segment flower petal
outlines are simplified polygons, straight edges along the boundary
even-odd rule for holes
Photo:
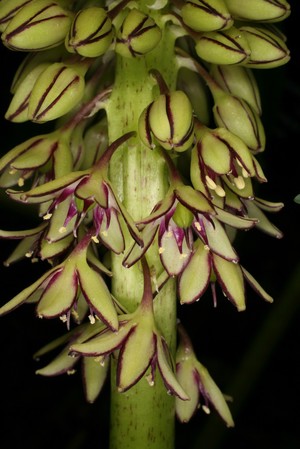
[[[199,401],[199,389],[197,380],[195,376],[193,365],[188,359],[187,361],[182,363],[178,363],[176,367],[176,372],[177,378],[183,388],[187,393],[190,399],[184,401],[176,397],[175,402],[176,415],[180,421],[184,423],[188,422],[195,413],[198,407]]]
[[[71,346],[69,351],[80,354],[84,356],[96,356],[105,355],[110,353],[114,351],[120,347],[126,338],[131,329],[135,325],[131,322],[128,322],[119,327],[118,331],[114,332],[107,329],[99,334],[99,335],[83,343],[76,343]]]
[[[65,263],[64,267],[59,272],[54,275],[44,292],[37,306],[37,314],[39,317],[52,318],[65,314],[72,306],[76,300],[78,285],[77,277],[73,261]]]
[[[116,310],[111,295],[107,286],[100,274],[90,268],[85,259],[82,256],[77,262],[77,274],[82,292],[87,302],[99,318],[113,330],[118,330],[118,319]]]
[[[76,357],[71,357],[69,354],[69,349],[70,348],[66,347],[47,365],[43,368],[37,370],[36,373],[45,376],[54,376],[66,373],[73,370],[73,368],[80,358]]]
[[[185,401],[190,399],[178,381],[175,374],[168,361],[170,354],[166,355],[167,347],[166,342],[163,346],[163,341],[162,337],[157,337],[157,363],[164,383],[167,389],[167,392],[176,396],[180,399]]]
[[[219,283],[221,285],[223,292],[233,304],[237,307],[238,311],[242,311],[246,309],[245,298],[245,292],[243,274],[240,266],[234,262],[228,261],[223,258],[213,254],[213,267]]]
[[[224,228],[216,218],[212,217],[210,221],[203,217],[203,221],[205,229],[207,239],[207,243],[212,252],[224,258],[224,259],[237,262],[238,260],[238,256],[232,246]]]
[[[183,304],[192,303],[201,297],[205,291],[209,283],[211,271],[210,260],[210,253],[200,241],[198,247],[192,256],[179,278],[178,287],[180,299],[180,303]]]
[[[118,390],[123,392],[130,388],[133,385],[138,382],[145,373],[150,364],[155,352],[156,340],[156,335],[152,332],[152,328],[146,325],[142,321],[136,326],[132,328],[123,346],[120,351],[118,359],[117,380]]]
[[[109,366],[109,358],[103,358],[100,362],[91,357],[82,357],[82,371],[84,388],[86,400],[90,403],[93,403],[99,394],[104,384],[107,377]]]
[[[26,302],[29,297],[40,287],[42,283],[50,279],[54,276],[56,272],[60,270],[60,268],[59,267],[55,267],[50,270],[41,277],[35,282],[18,294],[4,305],[0,308],[0,316],[1,316],[13,310],[18,307],[22,304]]]

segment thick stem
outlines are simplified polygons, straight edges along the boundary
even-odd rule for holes
[[[113,362],[111,381],[111,418],[110,449],[174,449],[174,425],[175,409],[174,398],[168,395],[157,369],[155,385],[150,387],[145,377],[127,392],[118,393],[115,383],[115,367]],[[156,50],[146,57],[129,59],[117,58],[115,84],[107,108],[110,143],[125,133],[137,130],[138,119],[143,109],[151,103],[159,91],[154,79],[148,74],[151,69],[158,69],[171,89],[175,88],[177,68],[173,52],[174,39],[166,30],[162,41]],[[110,178],[128,211],[136,221],[148,215],[156,203],[163,198],[168,188],[165,162],[159,151],[147,149],[137,136],[124,144],[113,156],[110,165]],[[112,255],[112,291],[115,296],[129,311],[133,311],[142,298],[143,286],[143,279],[141,267],[139,263],[130,268],[123,268],[122,263],[123,256]],[[154,309],[156,324],[165,337],[173,353],[176,345],[176,293],[174,281],[170,279],[154,300]],[[146,254],[152,277],[158,276],[162,270],[157,249],[154,244]],[[126,239],[129,248],[132,242],[129,234]]]

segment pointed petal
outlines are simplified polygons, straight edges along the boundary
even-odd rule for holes
[[[175,197],[173,193],[173,192],[168,191],[166,195],[162,202],[157,205],[156,206],[151,214],[146,217],[138,222],[140,224],[147,224],[151,222],[153,222],[160,218],[164,216],[169,212],[173,205],[175,200]]]
[[[27,230],[14,231],[10,231],[0,230],[0,238],[13,240],[11,239],[23,239],[23,238],[36,235],[43,231],[47,225],[47,223],[43,223],[41,224],[35,228]]]
[[[214,207],[217,213],[217,219],[226,224],[235,228],[245,230],[254,227],[258,220],[255,218],[246,218],[235,215],[228,212],[218,207]]]
[[[107,377],[109,366],[109,358],[103,358],[100,362],[91,357],[82,357],[82,367],[83,383],[84,387],[85,395],[87,402],[92,403],[95,401],[101,391]]]
[[[43,368],[37,370],[36,373],[45,376],[56,376],[73,370],[73,368],[80,358],[76,357],[71,357],[69,354],[69,349],[70,348],[66,347],[47,365]]]
[[[126,391],[133,385],[138,382],[145,373],[149,366],[154,355],[156,343],[156,336],[152,331],[151,327],[143,325],[141,321],[136,327],[132,328],[123,346],[120,351],[118,359],[117,379],[117,383],[119,391]]]
[[[273,299],[261,286],[255,279],[245,268],[241,267],[242,270],[245,278],[246,280],[253,289],[266,301],[270,303],[273,303]]]
[[[7,191],[9,195],[18,200],[23,202],[32,203],[36,203],[45,202],[57,197],[66,188],[72,184],[75,183],[83,177],[88,175],[89,171],[87,170],[85,171],[77,172],[73,172],[65,176],[61,177],[40,185],[26,192],[19,192],[9,189]]]
[[[268,212],[278,212],[284,207],[284,203],[280,202],[276,202],[276,203],[264,200],[264,199],[259,198],[255,197],[254,203],[261,209]]]
[[[159,336],[157,338],[157,363],[164,383],[167,389],[167,392],[176,396],[180,399],[185,401],[190,399],[187,394],[179,383],[174,372],[169,363],[168,359],[170,356],[170,354],[166,355],[166,343],[163,347],[162,338],[163,337]]]
[[[106,180],[106,184],[110,187],[111,193],[125,221],[129,231],[133,239],[141,246],[143,246],[143,241],[139,231],[133,219],[117,196],[114,192],[111,184],[107,181]]]
[[[123,261],[123,266],[128,268],[135,264],[146,252],[152,243],[154,239],[159,226],[158,224],[153,226],[150,224],[145,226],[145,228],[141,231],[141,235],[144,243],[142,247],[135,242],[125,257]]]
[[[204,391],[202,393],[209,401],[224,421],[228,427],[234,427],[234,424],[231,413],[224,397],[224,396],[210,375],[207,369],[199,362],[197,362],[197,369],[199,376],[200,383]]]
[[[84,356],[97,356],[109,354],[119,348],[123,343],[131,329],[135,325],[131,322],[128,322],[121,326],[120,326],[118,331],[114,332],[110,330],[106,330],[99,335],[95,337],[84,343],[76,343],[70,346],[70,351],[80,354]]]
[[[75,270],[74,263],[71,262],[65,263],[64,268],[54,275],[44,292],[37,306],[36,312],[39,317],[52,318],[65,314],[72,306],[76,300],[78,285],[77,275]]]
[[[123,253],[125,249],[125,242],[121,226],[119,220],[118,213],[113,207],[110,211],[109,218],[105,213],[100,227],[99,236],[101,240],[107,248],[111,250],[117,254]]]
[[[199,402],[199,389],[197,381],[192,364],[188,360],[181,363],[178,363],[176,367],[176,375],[178,380],[180,384],[188,395],[191,400],[184,401],[176,397],[175,402],[176,415],[181,422],[185,423],[190,420],[197,410]]]
[[[204,194],[194,189],[190,186],[185,185],[181,186],[175,190],[175,194],[179,201],[185,206],[189,209],[193,211],[197,211],[203,213],[215,214],[214,210],[210,202]]]
[[[188,246],[185,238],[183,238],[182,245],[181,249],[179,249],[177,240],[171,227],[170,230],[166,232],[165,231],[159,240],[160,249],[159,250],[161,261],[165,269],[170,276],[175,276],[181,273],[187,264],[191,255],[191,250]]]
[[[42,240],[39,253],[39,257],[43,260],[47,260],[52,259],[55,257],[61,256],[71,245],[74,240],[74,238],[72,234],[71,234],[55,242],[51,243],[44,239]]]
[[[248,214],[258,219],[258,223],[256,225],[257,228],[271,236],[277,238],[282,238],[283,234],[282,233],[276,226],[272,224],[268,218],[266,216],[254,202],[255,201],[245,200],[245,206],[246,204]]]
[[[214,254],[213,255],[213,263],[214,271],[217,277],[217,279],[222,288],[223,292],[233,304],[237,307],[238,311],[242,311],[246,309],[245,298],[245,292],[243,274],[241,268],[238,264],[228,261]]]
[[[224,228],[217,219],[211,216],[211,222],[203,217],[203,221],[207,238],[208,245],[212,252],[222,257],[227,260],[234,261],[238,261],[238,256],[232,246]]]
[[[178,285],[179,295],[181,304],[185,304],[194,302],[202,296],[206,289],[209,283],[210,279],[211,270],[210,261],[210,253],[200,241],[198,247],[196,250],[182,273],[179,278]]]
[[[29,297],[40,287],[43,282],[49,280],[53,276],[55,272],[60,270],[60,268],[59,267],[55,267],[50,270],[41,277],[35,282],[18,294],[8,302],[0,308],[0,316],[1,316],[13,310],[18,307],[22,304],[26,302]]]
[[[98,317],[112,330],[118,330],[118,316],[111,295],[107,286],[100,274],[89,267],[84,257],[77,260],[77,272],[81,289],[86,300]]]

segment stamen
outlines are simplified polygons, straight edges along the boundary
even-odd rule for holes
[[[199,222],[195,222],[195,227],[199,232],[203,229],[202,228]]]
[[[76,370],[74,369],[69,369],[71,370],[67,370],[67,374],[70,375],[71,375],[75,374]]]
[[[63,323],[67,322],[67,315],[65,314],[63,315],[62,315],[59,317],[60,319]]]
[[[67,231],[66,227],[63,226],[59,228],[59,233],[62,234],[66,232]]]
[[[241,176],[237,176],[239,177],[233,178],[233,181],[236,187],[240,190],[242,190],[245,186],[245,182],[243,177]]]
[[[224,189],[219,185],[217,185],[215,191],[216,194],[220,197],[225,197],[226,193]]]
[[[165,251],[165,248],[164,247],[160,247],[158,251],[160,255],[161,254]]]
[[[91,324],[95,324],[95,320],[96,322],[94,315],[90,314],[88,317]]]
[[[208,188],[213,189],[211,190],[215,190],[217,185],[216,184],[207,174],[205,177]]]
[[[24,185],[24,178],[20,177],[18,180],[18,185],[19,187],[23,187]]]
[[[210,410],[208,406],[204,405],[202,407],[203,411],[207,414],[210,414]]]
[[[48,213],[43,216],[43,220],[48,220],[52,217],[52,213]]]
[[[97,236],[92,236],[92,240],[96,243],[99,243],[99,238],[98,240]]]

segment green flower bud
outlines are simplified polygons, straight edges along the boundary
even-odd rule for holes
[[[100,56],[106,52],[112,41],[113,37],[112,23],[105,10],[99,7],[91,7],[79,11],[76,15],[74,19],[69,32],[65,40],[66,49],[72,53],[77,53],[85,57],[92,57],[92,58]]]
[[[220,127],[224,127],[242,139],[247,146],[255,153],[263,151],[265,147],[265,134],[263,126],[259,116],[246,101],[240,98],[221,91],[219,91],[214,94],[215,100],[215,104],[213,108],[213,113],[216,124]]]
[[[40,74],[51,64],[43,63],[34,68],[22,81],[19,85],[15,93],[5,114],[5,118],[11,122],[20,123],[28,120],[28,108],[30,95],[35,83]]]
[[[2,0],[0,4],[0,32],[3,32],[11,19],[16,15],[19,10],[27,4],[32,2],[34,0]]]
[[[48,63],[48,64],[62,60],[63,56],[68,54],[63,46],[57,47],[42,51],[34,52],[29,53],[23,60],[19,66],[14,76],[11,86],[10,90],[14,95],[19,87],[19,86],[29,74],[42,64]]]
[[[183,91],[174,91],[169,94],[161,94],[151,105],[149,111],[149,126],[155,138],[161,146],[167,150],[173,149],[180,152],[187,150],[192,144],[194,137],[194,133],[193,110],[189,99]]]
[[[289,50],[281,37],[271,29],[266,26],[258,25],[260,26],[246,26],[240,27],[241,32],[243,33],[248,42],[251,52],[250,56],[247,61],[243,61],[245,65],[252,68],[272,68],[280,66],[287,63],[290,59]]]
[[[32,51],[41,50],[59,45],[64,40],[65,36],[69,29],[71,22],[71,14],[63,9],[56,3],[49,0],[34,0],[21,8],[9,23],[2,35],[3,43],[9,48],[22,51]]]
[[[116,52],[124,57],[133,57],[142,55],[148,53],[156,47],[161,38],[161,31],[153,19],[136,9],[132,9],[126,17],[117,35],[115,50]]]
[[[237,65],[232,66],[228,65],[218,66],[220,65],[212,65],[211,68],[210,74],[223,90],[235,96],[242,98],[249,103],[254,110],[261,116],[261,105],[260,94],[257,83],[252,71],[250,69]]]
[[[222,0],[210,0],[206,1],[198,0],[192,0],[186,2],[181,11],[182,18],[185,24],[197,32],[207,32],[230,28],[233,25],[233,21],[227,7],[225,2]]]
[[[269,22],[274,22],[286,19],[290,14],[290,7],[289,3],[285,0],[250,0],[246,1],[236,0],[226,0],[226,5],[231,14],[236,18],[241,20],[245,20]]]
[[[221,65],[246,63],[250,55],[250,50],[248,42],[242,31],[233,26],[229,30],[212,32],[202,34],[196,43],[195,49],[199,57],[208,62]]]
[[[41,123],[55,119],[64,115],[74,108],[83,97],[85,84],[84,78],[80,72],[74,68],[63,63],[54,63],[49,66],[38,78],[32,90],[29,101],[28,118],[33,121]]]

